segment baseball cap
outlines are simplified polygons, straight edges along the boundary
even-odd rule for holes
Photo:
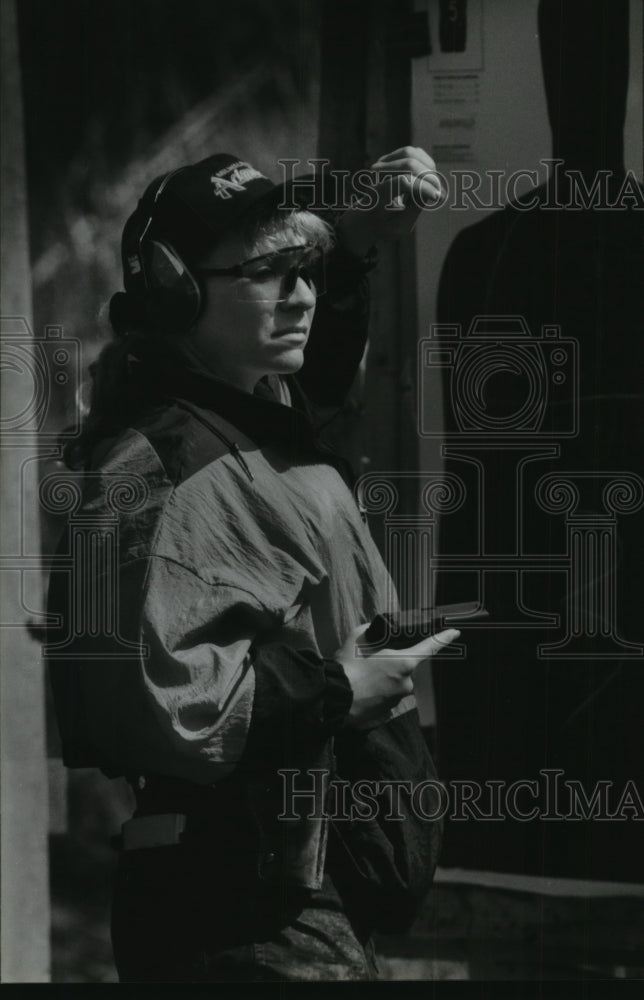
[[[241,157],[222,152],[155,178],[147,188],[136,209],[127,221],[123,232],[122,255],[125,291],[142,292],[144,262],[141,258],[143,239],[167,242],[187,263],[192,262],[222,238],[231,227],[245,219],[279,205],[288,192],[289,206],[307,207],[311,199],[311,191],[301,190],[290,182],[276,184]]]

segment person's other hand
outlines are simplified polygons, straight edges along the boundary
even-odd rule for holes
[[[422,210],[436,205],[443,196],[443,190],[434,160],[426,151],[418,147],[404,146],[380,157],[370,168],[378,177],[375,187],[366,197],[347,210],[338,221],[337,228],[343,245],[352,253],[362,257],[378,240],[396,240],[411,232]]]
[[[378,724],[396,704],[414,690],[414,674],[418,667],[459,636],[460,632],[455,629],[447,629],[429,637],[414,645],[403,650],[383,649],[369,656],[359,656],[359,639],[370,626],[364,624],[353,630],[333,658],[342,665],[353,692],[353,701],[345,724],[358,728]]]

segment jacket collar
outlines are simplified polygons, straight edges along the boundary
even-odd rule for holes
[[[137,353],[136,377],[145,380],[146,391],[169,398],[181,399],[217,414],[233,425],[259,445],[286,443],[290,449],[318,449],[317,435],[306,400],[295,379],[286,376],[293,403],[290,407],[279,401],[267,382],[261,381],[252,395],[219,378],[193,369],[177,358]]]

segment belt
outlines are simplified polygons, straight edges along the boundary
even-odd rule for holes
[[[225,830],[230,834],[233,823],[239,840],[239,824],[243,816],[242,800],[243,795],[239,780],[224,779],[215,786],[202,786],[183,780],[160,775],[148,774],[129,779],[136,799],[136,813],[121,826],[121,835],[111,838],[112,846],[118,850],[128,851],[173,846],[186,843],[189,835],[192,843],[201,834],[211,839],[219,833],[218,839],[225,840]]]
[[[186,827],[187,815],[180,813],[165,813],[163,814],[134,817],[124,823],[121,829],[121,846],[124,851],[175,845],[180,843]]]
[[[187,865],[195,865],[231,885],[254,885],[280,886],[285,882],[303,891],[320,888],[328,827],[320,820],[303,816],[288,824],[279,822],[280,800],[278,785],[270,785],[271,773],[263,780],[260,768],[255,771],[225,778],[213,786],[201,786],[184,780],[149,774],[130,780],[136,797],[136,811],[132,819],[123,824],[121,836],[111,839],[114,847],[123,851],[123,856],[152,853],[155,848],[176,851]]]

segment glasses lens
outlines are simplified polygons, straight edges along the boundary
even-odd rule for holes
[[[317,295],[323,294],[325,289],[324,272],[324,256],[321,251],[310,248],[287,249],[260,256],[243,264],[241,277],[235,282],[238,298],[274,302],[285,301],[294,291],[300,276]]]

